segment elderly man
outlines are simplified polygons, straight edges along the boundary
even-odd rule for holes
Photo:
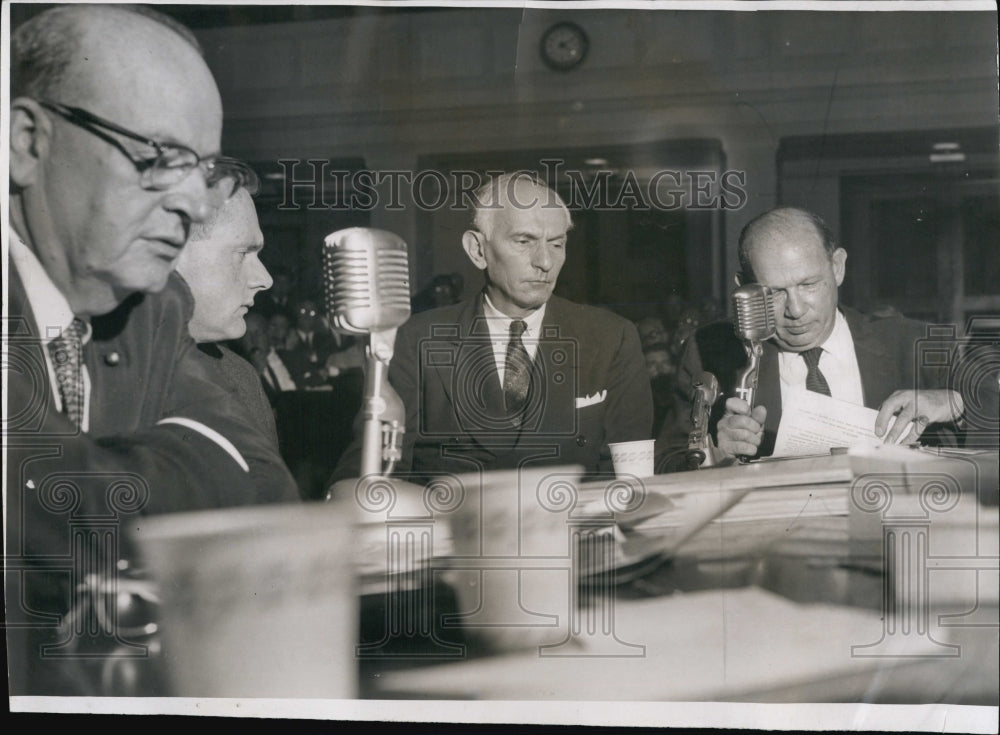
[[[839,303],[838,288],[844,279],[847,253],[836,245],[823,220],[808,212],[792,208],[778,208],[757,217],[744,228],[739,240],[740,283],[758,282],[774,290],[776,335],[764,344],[754,410],[733,394],[737,375],[747,360],[730,323],[718,323],[704,327],[688,340],[679,373],[679,401],[688,403],[692,385],[704,369],[718,377],[721,397],[711,423],[719,460],[772,454],[783,407],[793,389],[814,390],[846,402],[878,410],[873,432],[887,442],[915,442],[929,426],[949,425],[962,417],[963,399],[957,392],[945,389],[946,377],[939,368],[916,367],[915,342],[926,335],[925,325],[894,314],[883,318],[862,314]],[[677,414],[687,418],[691,411],[681,409]]]
[[[636,328],[631,322],[603,309],[573,303],[552,295],[566,256],[571,217],[559,195],[523,173],[494,178],[479,190],[472,227],[463,234],[462,245],[471,262],[485,274],[485,287],[473,299],[413,315],[398,331],[388,379],[405,404],[405,432],[399,473],[420,483],[440,473],[519,468],[523,463],[582,465],[587,475],[612,471],[608,443],[650,438],[652,419],[650,386]],[[344,457],[333,476],[336,481],[358,475],[357,444]]]
[[[15,30],[11,43],[12,85],[10,99],[10,295],[5,331],[8,353],[6,590],[11,694],[100,694],[95,683],[70,665],[120,642],[113,613],[95,638],[89,625],[68,623],[87,611],[80,584],[115,572],[134,554],[123,531],[136,514],[238,505],[285,498],[294,481],[252,419],[195,358],[187,324],[192,308],[190,291],[173,270],[192,226],[208,218],[227,170],[218,156],[222,114],[219,92],[191,32],[162,15],[138,6],[68,5],[46,10]],[[57,624],[71,610],[65,629]]]

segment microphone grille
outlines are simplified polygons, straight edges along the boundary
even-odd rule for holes
[[[763,340],[771,338],[775,333],[774,301],[773,292],[769,287],[759,284],[747,284],[739,288],[733,293],[732,298],[736,319],[736,330],[744,339]]]
[[[407,247],[402,239],[390,232],[358,227],[339,231],[327,236],[324,243],[323,274],[324,295],[328,312],[334,325],[340,330],[353,333],[368,333],[401,325],[410,315],[410,295]]]

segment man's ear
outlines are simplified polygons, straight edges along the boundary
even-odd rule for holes
[[[462,239],[462,245],[469,258],[476,267],[481,270],[485,270],[487,266],[485,254],[485,238],[482,233],[474,230],[468,230],[464,232]]]
[[[841,285],[844,279],[846,271],[846,267],[847,252],[842,248],[837,248],[831,256],[831,260],[837,286]]]
[[[741,271],[737,271],[734,276],[734,281],[736,286],[740,287],[746,283],[747,283],[747,280]]]
[[[48,154],[52,134],[51,121],[43,112],[39,104],[30,98],[20,97],[11,101],[10,128],[10,155],[9,172],[10,180],[16,187],[25,188],[35,183],[40,169],[40,164]]]

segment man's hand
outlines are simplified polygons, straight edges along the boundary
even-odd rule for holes
[[[964,403],[959,393],[953,390],[938,389],[934,390],[902,390],[894,392],[882,404],[877,416],[875,426],[875,435],[881,437],[885,435],[884,442],[888,444],[901,443],[911,443],[917,440],[930,424],[957,421],[964,412]],[[891,429],[886,435],[889,422],[892,417],[896,417]],[[909,427],[909,432],[903,437],[903,432]]]
[[[748,403],[740,398],[732,397],[725,402],[725,414],[719,421],[717,427],[717,447],[726,457],[743,456],[751,457],[757,454],[763,435],[763,426],[766,416],[766,408],[758,405],[751,411]]]

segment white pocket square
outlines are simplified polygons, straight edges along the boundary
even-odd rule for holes
[[[597,393],[583,397],[577,397],[575,400],[575,407],[578,409],[593,405],[599,404],[605,400],[607,395],[607,390],[605,389]]]

